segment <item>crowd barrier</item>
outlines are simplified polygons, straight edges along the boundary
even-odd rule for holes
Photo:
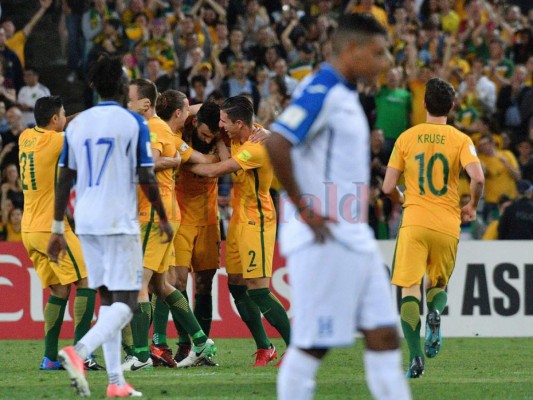
[[[443,333],[450,337],[514,337],[533,336],[533,243],[529,241],[464,241],[459,244],[456,266],[448,290],[448,305],[443,316]],[[35,339],[43,337],[43,309],[49,292],[42,290],[40,281],[22,244],[2,242],[0,246],[0,339]],[[226,273],[222,267],[215,277],[213,288],[213,322],[211,337],[249,337],[249,333],[238,315],[228,290]],[[272,289],[291,314],[290,301],[290,290],[287,267],[276,246],[272,282]],[[69,302],[61,337],[73,338],[72,301]],[[379,241],[386,265],[390,266],[394,250],[394,241]],[[397,308],[400,297],[399,289],[391,288]],[[265,322],[268,335],[275,337],[279,335]],[[169,337],[176,336],[174,325],[169,321]],[[328,264],[329,259],[324,261],[324,268],[334,272],[335,265]],[[189,278],[189,298],[194,299],[191,282]],[[426,314],[422,302],[421,315]],[[222,261],[224,249],[222,245]]]

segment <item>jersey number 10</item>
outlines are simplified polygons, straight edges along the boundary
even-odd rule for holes
[[[436,196],[442,196],[447,193],[449,173],[449,164],[447,159],[443,153],[436,153],[430,157],[426,166],[425,157],[425,153],[418,153],[415,157],[419,164],[419,175],[418,179],[419,187],[419,195],[425,195],[425,181],[427,180],[428,187],[431,193]],[[433,171],[435,164],[438,160],[442,163],[443,173],[443,187],[439,189],[436,188],[433,181]]]
[[[91,139],[86,139],[84,143],[85,148],[87,153],[88,171],[88,187],[97,186],[99,185],[104,172],[108,164],[109,160],[114,148],[114,138],[106,137],[98,139],[93,147]],[[99,166],[96,165],[92,166],[97,162],[93,158],[93,154],[97,152],[105,149],[105,153],[102,161]],[[96,176],[96,180],[93,184],[93,177]],[[101,157],[97,157],[96,159],[101,159]],[[93,175],[93,167],[95,172]],[[102,147],[106,145],[106,148]]]

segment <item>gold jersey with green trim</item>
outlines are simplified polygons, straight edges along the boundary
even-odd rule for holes
[[[181,225],[196,226],[204,226],[218,224],[218,178],[206,177],[197,175],[185,169],[180,169],[179,173],[176,177],[176,186],[175,188],[182,218]],[[180,136],[177,140],[178,149],[184,149],[184,152],[180,151],[182,158],[182,162],[188,161],[192,152],[192,142],[186,143],[182,140]],[[214,147],[210,154],[216,153]]]
[[[266,149],[263,144],[247,141],[242,144],[238,141],[232,141],[231,146],[231,156],[238,163],[242,169],[232,174],[234,191],[232,200],[233,214],[231,219],[231,223],[247,224],[250,229],[264,230],[276,225],[276,215],[274,205],[269,191],[273,177],[273,170]]]
[[[460,131],[449,125],[424,123],[415,126],[402,133],[396,141],[388,166],[403,172],[406,186],[404,208],[401,226],[423,226],[459,238],[460,229],[459,180],[460,169],[473,162],[479,162],[475,148],[471,139]]]
[[[176,141],[175,136],[168,124],[158,117],[154,116],[148,120],[148,125],[150,132],[151,148],[160,152],[160,157],[170,157],[172,158],[176,156]],[[156,172],[156,178],[158,182],[161,198],[167,214],[168,220],[174,222],[179,222],[181,218],[179,207],[176,199],[174,186],[175,171],[172,167]],[[159,220],[158,216],[147,197],[139,187],[138,196],[139,222],[155,222]]]
[[[58,168],[58,161],[63,147],[64,139],[63,133],[36,127],[22,131],[19,138],[19,160],[22,185],[24,196],[24,212],[22,218],[22,232],[50,232],[54,213],[55,190]],[[70,229],[67,222],[65,229]]]

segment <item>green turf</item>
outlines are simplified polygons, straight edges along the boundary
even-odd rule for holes
[[[414,399],[466,399],[470,400],[501,399],[533,399],[533,340],[529,338],[503,339],[457,339],[445,338],[442,351],[436,359],[426,360],[426,372],[422,378],[410,381]],[[214,368],[205,367],[182,370],[157,368],[152,371],[142,371],[127,374],[126,378],[149,399],[274,399],[277,369],[271,366],[264,368],[251,368],[254,347],[251,340],[228,340],[218,339],[219,354],[217,360],[221,366]],[[43,346],[41,341],[0,341],[0,399],[72,399],[77,397],[68,385],[68,379],[65,371],[38,371]],[[361,342],[354,347],[332,352],[326,359],[319,373],[316,399],[371,399],[364,378]],[[107,381],[105,372],[89,372],[89,380],[94,398],[104,398]],[[404,368],[408,362],[404,353]],[[281,346],[281,342],[276,340],[275,344]]]

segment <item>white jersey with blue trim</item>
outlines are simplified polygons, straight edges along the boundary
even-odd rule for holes
[[[59,165],[76,171],[76,206],[74,216],[77,234],[95,235],[140,234],[137,207],[137,167],[154,166],[151,150],[149,129],[144,118],[121,107],[118,103],[106,101],[81,113],[68,126],[65,133],[65,139]]]
[[[369,146],[369,126],[356,90],[330,65],[324,63],[318,72],[310,76],[299,85],[294,94],[292,102],[272,125],[270,129],[282,135],[293,144],[291,152],[294,175],[302,194],[306,197],[308,204],[311,202],[321,210],[322,214],[339,222],[330,226],[335,240],[347,247],[360,251],[372,251],[377,248],[372,231],[367,223],[368,207],[368,188],[370,171]],[[302,245],[314,241],[314,236],[309,227],[301,221],[295,207],[286,195],[282,195],[283,207],[280,207],[280,227],[281,249],[284,254],[288,254]]]

